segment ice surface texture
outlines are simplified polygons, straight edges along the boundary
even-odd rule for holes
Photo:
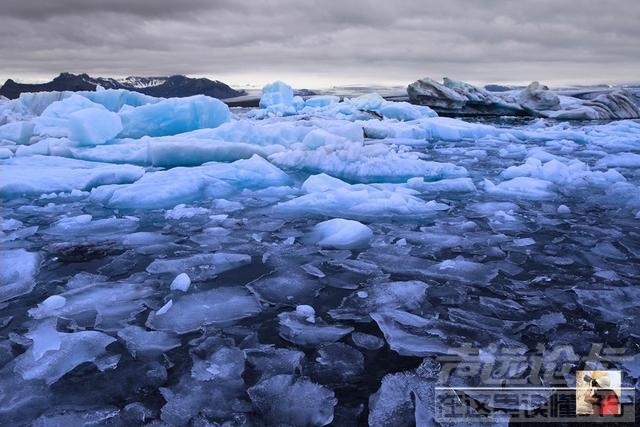
[[[571,123],[540,118],[464,120],[437,116],[429,107],[388,101],[374,94],[343,99],[330,95],[300,98],[284,82],[266,86],[260,109],[232,109],[211,98],[160,99],[123,91],[24,94],[12,101],[0,100],[0,425],[99,424],[128,425],[429,425],[434,423],[434,388],[441,370],[436,355],[460,355],[465,344],[479,349],[484,361],[501,356],[491,349],[521,349],[548,363],[551,345],[570,345],[578,355],[589,355],[591,342],[602,342],[633,352],[640,333],[639,315],[640,123],[631,120]],[[502,96],[449,79],[423,96],[447,98],[438,109],[454,109],[461,102],[478,112],[590,115],[594,111],[625,111],[620,95],[578,103],[537,85]],[[638,357],[613,363],[632,387],[640,375]],[[521,371],[529,386],[536,386],[532,360]],[[465,376],[452,385],[477,387],[480,378]],[[508,415],[493,420],[494,424],[508,425]],[[561,379],[570,385],[574,379],[569,372]]]

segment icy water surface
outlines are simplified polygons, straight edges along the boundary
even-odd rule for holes
[[[529,359],[559,361],[552,349],[570,345],[576,355],[587,356],[596,342],[633,356],[607,365],[623,371],[623,386],[637,388],[640,290],[640,122],[569,123],[534,120],[473,123],[435,117],[426,110],[367,97],[343,103],[322,96],[314,105],[276,104],[248,113],[194,103],[192,113],[173,129],[141,126],[139,121],[170,115],[155,101],[121,110],[95,95],[93,99],[121,128],[94,130],[77,112],[92,107],[67,101],[54,116],[30,107],[5,106],[4,150],[2,169],[2,267],[0,294],[0,420],[1,424],[194,425],[427,425],[435,419],[434,387],[442,384],[443,355],[458,356],[464,346],[480,350],[485,363],[497,349],[518,349]],[[524,384],[541,386],[551,382],[529,364],[505,376],[524,378]],[[575,369],[586,365],[568,356],[561,360],[572,368],[556,375],[554,386],[574,385]],[[478,375],[458,377],[446,385],[481,386]],[[217,118],[204,123],[197,108]],[[508,415],[494,423],[509,424]]]

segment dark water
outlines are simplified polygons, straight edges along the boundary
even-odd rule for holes
[[[190,218],[167,219],[164,211],[113,210],[87,203],[85,196],[3,201],[1,218],[21,221],[20,225],[4,232],[3,249],[23,248],[40,253],[42,261],[33,291],[4,303],[0,313],[1,375],[0,384],[0,420],[2,424],[75,425],[91,422],[100,425],[132,425],[151,423],[206,425],[271,425],[278,420],[302,420],[283,415],[281,411],[314,415],[317,404],[333,407],[320,393],[335,393],[334,425],[401,425],[413,423],[418,412],[435,407],[425,390],[436,385],[481,386],[480,376],[459,376],[448,383],[438,382],[446,349],[457,349],[467,344],[485,354],[517,348],[523,351],[528,361],[516,376],[531,385],[572,386],[576,370],[600,367],[622,371],[622,386],[637,387],[639,368],[640,235],[634,194],[612,193],[608,185],[575,187],[557,185],[554,197],[541,200],[490,194],[486,192],[422,194],[421,198],[446,202],[450,208],[425,218],[365,221],[375,235],[369,247],[356,250],[324,249],[304,241],[314,225],[325,218],[314,216],[282,217],[269,210],[274,201],[235,196],[240,208],[216,207],[208,199],[188,206],[203,208]],[[239,288],[259,300],[259,312],[239,320],[208,324],[180,336],[167,331],[180,345],[169,350],[134,355],[118,332],[130,324],[149,331],[149,315],[170,300],[179,301],[184,296],[168,287],[178,272],[156,273],[146,271],[153,261],[220,252],[250,255],[250,262],[219,274],[203,266],[188,267],[192,281],[189,295],[221,288]],[[66,295],[68,306],[75,298],[81,308],[56,317],[57,332],[99,331],[115,339],[99,357],[112,357],[111,367],[100,370],[92,360],[82,362],[48,386],[44,376],[26,380],[16,370],[16,360],[33,345],[25,335],[39,323],[27,313],[50,295]],[[431,160],[452,162],[466,167],[477,186],[485,178],[497,183],[499,173],[511,165],[523,163],[521,157],[501,154],[505,142],[439,142],[419,147]],[[302,304],[314,307],[318,325],[353,327],[353,332],[307,345],[283,338],[278,316]],[[256,387],[279,374],[300,382],[300,396],[266,395],[286,403],[285,408],[260,401]],[[560,145],[520,142],[527,150],[538,146],[548,152],[592,164],[597,160],[589,144],[578,145],[568,154]],[[368,314],[393,309],[425,319],[425,325],[403,324],[391,311],[387,334]],[[421,281],[423,290],[406,296],[375,294],[386,282]],[[92,222],[109,219],[101,225],[58,231],[52,225],[62,217],[92,214]],[[548,379],[532,369],[535,356],[555,365],[567,361],[570,370]],[[627,360],[586,360],[594,344],[622,350]],[[355,345],[352,336],[357,331],[385,340],[381,349],[368,349]],[[560,346],[570,346],[579,360],[557,359],[551,353]],[[89,301],[121,293],[127,283],[139,291],[121,299]],[[155,233],[146,243],[127,243],[126,236],[142,232]],[[618,169],[636,189],[640,178],[636,169]],[[519,120],[491,122],[505,128],[532,124]],[[404,373],[407,390],[393,384],[396,373]],[[199,363],[208,366],[208,380],[195,373]],[[39,228],[26,236],[10,234],[35,226]],[[257,355],[268,355],[269,363],[259,363]],[[400,350],[409,340],[415,350]],[[557,212],[560,204],[568,206],[568,213]],[[374,393],[383,397],[371,406]],[[80,287],[86,287],[86,294],[73,293]],[[93,288],[107,291],[93,295]]]

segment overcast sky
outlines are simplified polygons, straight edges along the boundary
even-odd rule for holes
[[[19,81],[46,80],[63,71],[110,77],[182,74],[215,78],[234,85],[262,84],[279,78],[297,87],[324,87],[336,84],[373,83],[405,85],[423,76],[439,78],[446,76],[476,83],[542,81],[548,83],[587,83],[640,81],[640,0],[321,0],[317,1],[289,0],[242,1],[238,0],[0,0],[0,79],[13,78]]]

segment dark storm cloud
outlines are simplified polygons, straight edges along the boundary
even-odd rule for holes
[[[276,0],[254,2],[195,0],[56,0],[2,0],[0,15],[0,75],[17,77],[50,76],[61,71],[86,72],[97,75],[162,74],[182,73],[226,78],[237,83],[299,76],[299,81],[309,80],[379,82],[385,81],[408,82],[425,75],[440,77],[444,75],[478,81],[521,80],[572,80],[627,81],[640,79],[640,2],[636,0],[616,0],[604,2],[596,0],[562,0],[406,1],[310,1]]]

